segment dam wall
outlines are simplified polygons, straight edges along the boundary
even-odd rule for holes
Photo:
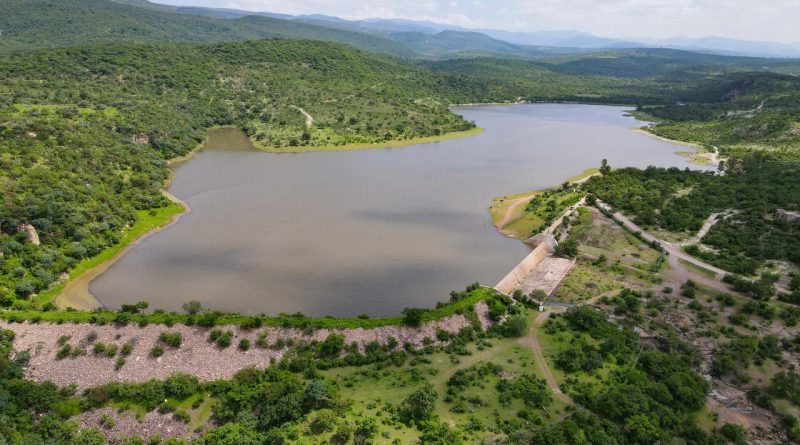
[[[503,278],[494,288],[506,294],[511,294],[543,260],[552,254],[553,250],[549,243],[545,242],[540,242],[530,254],[526,257]]]

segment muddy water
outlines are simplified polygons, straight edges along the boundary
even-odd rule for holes
[[[642,124],[625,115],[621,107],[559,104],[459,108],[455,111],[486,129],[484,133],[475,137],[390,149],[294,154],[271,154],[255,151],[241,132],[230,130],[215,131],[204,150],[175,169],[175,177],[169,191],[187,202],[193,210],[173,226],[145,240],[91,284],[91,290],[106,306],[117,307],[122,303],[148,300],[153,308],[178,309],[185,300],[200,300],[206,307],[254,313],[302,312],[311,315],[392,315],[409,306],[430,307],[447,298],[448,292],[476,281],[493,285],[529,252],[521,242],[499,235],[491,224],[487,208],[493,197],[555,185],[607,158],[612,166],[690,166],[685,159],[673,154],[684,147],[628,131]]]

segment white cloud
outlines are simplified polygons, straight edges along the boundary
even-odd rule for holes
[[[695,37],[713,35],[750,40],[770,40],[788,42],[800,42],[800,0],[366,0],[155,0],[165,3],[199,5],[294,14],[322,13],[349,19],[376,18],[402,18],[433,21],[469,27],[486,27],[516,31],[558,30],[573,29],[610,37],[642,37],[659,38],[682,35]]]

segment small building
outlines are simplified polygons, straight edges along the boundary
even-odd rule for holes
[[[781,209],[777,209],[775,212],[775,218],[780,220],[789,221],[800,221],[800,211],[792,211]]]

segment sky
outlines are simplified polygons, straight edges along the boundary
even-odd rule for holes
[[[348,19],[379,18],[401,18],[432,21],[472,28],[488,28],[512,31],[575,30],[613,38],[663,38],[677,36],[700,37],[709,35],[755,41],[800,42],[800,0],[360,0],[151,0],[159,3],[216,7],[293,14],[326,14]]]

